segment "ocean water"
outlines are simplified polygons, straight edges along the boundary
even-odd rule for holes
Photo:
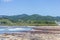
[[[5,33],[17,32],[29,31],[31,31],[33,29],[29,27],[2,27],[1,25],[0,30],[0,34]]]

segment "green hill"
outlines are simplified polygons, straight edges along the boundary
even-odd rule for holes
[[[22,15],[18,15],[10,16],[0,15],[0,25],[9,25],[10,27],[10,25],[14,26],[12,25],[17,26],[47,26],[48,24],[48,26],[52,25],[56,25],[55,21],[60,21],[60,17],[56,17],[48,16],[43,16],[36,14],[31,15],[23,14]]]

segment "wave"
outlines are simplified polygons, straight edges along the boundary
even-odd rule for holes
[[[1,29],[0,30],[1,31],[31,31],[33,29],[31,28],[4,28],[6,29],[3,28]]]

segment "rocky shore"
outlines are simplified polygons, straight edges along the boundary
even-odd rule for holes
[[[25,33],[21,34],[23,33],[20,34],[20,33],[16,34],[0,34],[0,40],[60,40],[60,34],[37,34]]]

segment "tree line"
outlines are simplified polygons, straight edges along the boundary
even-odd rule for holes
[[[14,25],[19,26],[48,26],[46,25],[50,26],[54,26],[58,24],[55,23],[55,21],[59,21],[60,19],[60,17],[56,17],[48,16],[43,16],[36,14],[31,15],[21,14],[23,15],[19,15],[9,16],[4,16],[0,17],[0,25],[8,25],[12,26],[10,25],[14,26],[12,25],[16,26]]]

